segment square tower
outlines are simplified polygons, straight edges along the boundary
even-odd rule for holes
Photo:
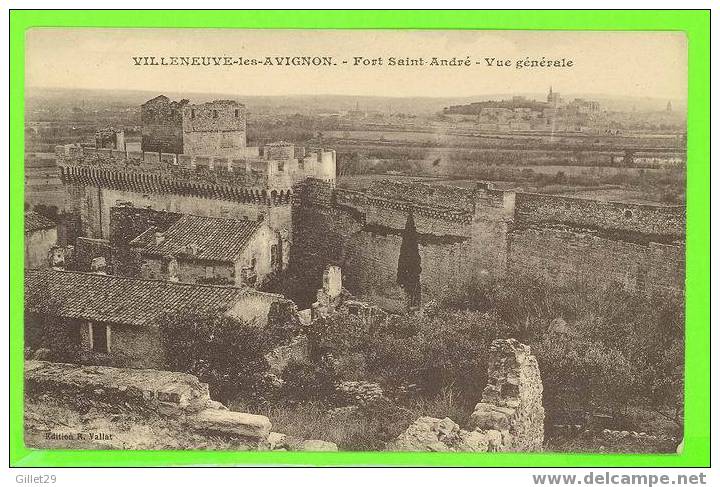
[[[242,104],[232,100],[218,100],[207,103],[183,106],[182,127],[183,148],[185,154],[192,155],[222,156],[224,157],[241,156],[245,153],[246,141],[246,107]]]

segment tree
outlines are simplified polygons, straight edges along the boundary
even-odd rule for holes
[[[421,261],[418,244],[418,237],[412,211],[412,209],[408,214],[406,225],[404,230],[398,263],[397,282],[404,290],[408,299],[408,307],[419,306],[421,297],[420,279],[421,269]]]
[[[160,337],[165,353],[167,367],[172,370],[196,375],[200,380],[209,384],[212,394],[222,401],[234,399],[240,394],[246,397],[254,397],[261,392],[264,384],[264,376],[269,367],[264,356],[268,349],[265,335],[260,327],[252,322],[241,321],[218,313],[201,314],[190,312],[177,315],[167,314],[161,317],[158,322]]]

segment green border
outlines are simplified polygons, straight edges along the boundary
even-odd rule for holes
[[[17,10],[10,13],[10,313],[10,465],[17,467],[95,466],[228,465],[373,465],[542,467],[641,466],[664,467],[681,466],[704,467],[710,465],[710,245],[710,129],[710,10],[692,11],[548,11],[337,11],[149,11],[53,10],[47,11]],[[290,452],[127,451],[120,452],[102,451],[37,450],[25,448],[23,439],[23,278],[24,44],[24,32],[31,27],[62,27],[242,28],[409,29],[667,30],[687,32],[689,54],[687,220],[686,407],[685,446],[682,454],[591,454],[449,453],[347,452],[328,453]],[[618,76],[622,75],[622,66],[618,66]]]

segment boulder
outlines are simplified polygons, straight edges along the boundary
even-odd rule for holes
[[[263,416],[218,409],[207,409],[188,419],[191,427],[196,430],[219,434],[231,437],[239,437],[261,441],[266,440],[270,434],[271,424],[267,417]]]
[[[479,402],[476,406],[474,411],[471,415],[469,422],[471,427],[483,430],[487,430],[491,429],[498,430],[509,430],[516,412],[515,409],[499,406],[483,402]]]
[[[321,440],[306,440],[301,443],[300,450],[303,451],[338,451],[338,446],[334,443]]]
[[[395,451],[451,451],[453,447],[459,443],[460,439],[459,433],[460,429],[458,425],[448,418],[441,419],[429,417],[421,417],[408,427],[406,431],[398,436],[398,438],[388,444],[387,449]]]

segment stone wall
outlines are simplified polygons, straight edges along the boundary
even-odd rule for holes
[[[572,227],[594,229],[602,231],[619,240],[642,239],[662,242],[685,241],[685,207],[645,205],[601,201],[536,194],[518,193],[515,199],[515,223],[519,228],[535,224],[552,225],[564,225]]]
[[[410,451],[470,451],[477,452],[500,451],[542,451],[544,437],[544,409],[542,405],[542,385],[537,361],[530,352],[530,348],[514,339],[493,340],[490,349],[488,368],[488,383],[468,422],[467,429],[463,429],[450,418],[441,419],[428,417],[419,418],[403,433],[387,446],[387,450]]]
[[[417,231],[422,270],[420,278],[423,300],[440,299],[465,287],[480,275],[491,276],[503,274],[506,265],[507,231],[512,211],[512,202],[506,193],[492,190],[487,184],[471,189],[378,181],[367,193],[337,189],[332,193],[330,185],[309,181],[294,192],[293,221],[302,222],[292,228],[296,250],[291,257],[291,266],[303,269],[306,279],[314,279],[307,284],[317,289],[325,265],[336,264],[344,268],[344,286],[359,298],[392,310],[403,310],[405,295],[396,282],[399,255],[408,215],[412,211]],[[429,200],[444,206],[427,206]]]
[[[183,146],[185,154],[196,154],[230,156],[241,154],[246,146],[246,109],[244,105],[230,100],[219,100],[208,103],[187,105],[183,107],[182,131],[183,135]]]
[[[141,105],[142,136],[141,146],[143,151],[183,154],[182,111],[183,107],[187,104],[189,100],[173,101],[163,96],[159,96]]]

